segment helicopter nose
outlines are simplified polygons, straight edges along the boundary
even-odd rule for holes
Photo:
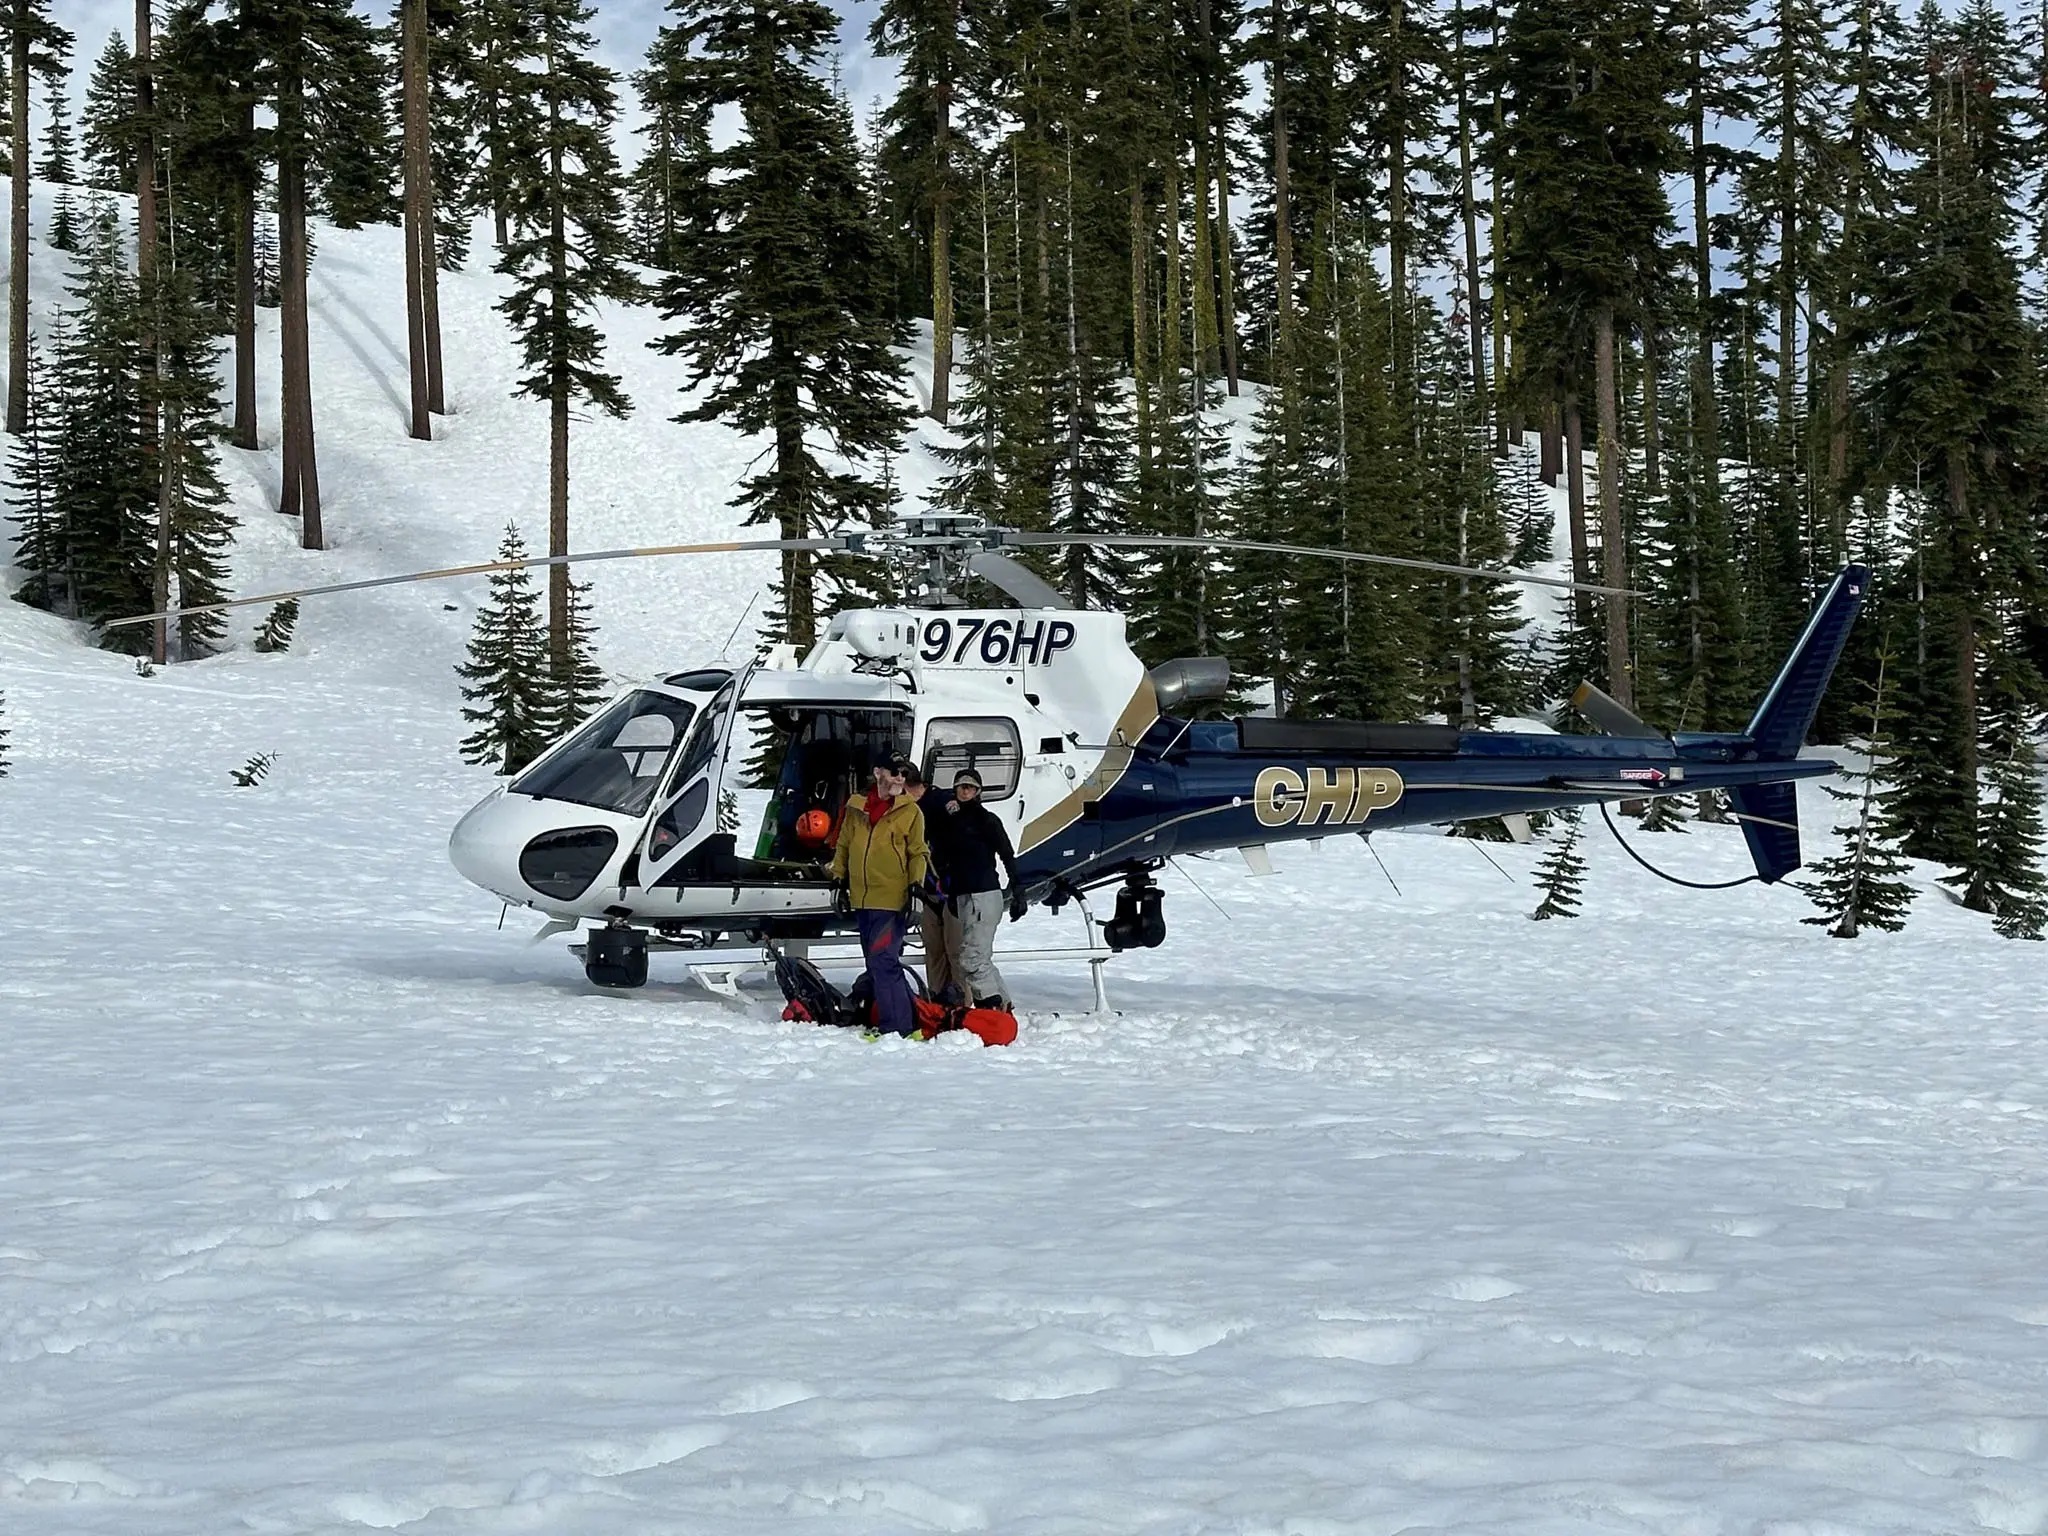
[[[456,870],[470,882],[506,900],[519,903],[530,901],[534,895],[521,880],[517,863],[521,840],[516,833],[516,808],[507,804],[507,791],[501,786],[465,814],[454,828],[449,840],[449,857]]]

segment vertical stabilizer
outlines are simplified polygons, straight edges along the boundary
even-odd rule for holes
[[[1759,756],[1766,760],[1795,759],[1813,723],[1823,695],[1869,588],[1872,572],[1866,567],[1852,564],[1842,570],[1816,608],[1806,628],[1744,733],[1755,743]]]

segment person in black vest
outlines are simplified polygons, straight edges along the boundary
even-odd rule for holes
[[[1007,905],[1013,920],[1022,916],[1026,904],[1017,877],[1014,849],[1001,819],[981,803],[982,779],[977,771],[967,767],[955,775],[952,798],[930,818],[932,853],[958,925],[956,973],[969,1001],[978,1006],[1009,1007],[1008,990],[992,959],[995,934]],[[999,861],[1007,881],[1007,894],[996,872]]]

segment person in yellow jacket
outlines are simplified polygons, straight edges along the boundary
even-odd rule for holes
[[[878,1025],[884,1031],[908,1035],[916,1028],[910,988],[901,963],[912,888],[924,882],[930,868],[923,814],[917,802],[905,794],[908,759],[898,759],[874,768],[874,789],[849,800],[842,816],[830,873],[846,888],[849,905],[855,912]]]

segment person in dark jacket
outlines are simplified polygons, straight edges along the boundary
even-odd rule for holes
[[[1022,915],[1024,905],[1011,840],[1000,818],[981,803],[982,779],[976,770],[966,767],[955,776],[952,798],[931,819],[932,854],[958,925],[955,970],[968,999],[975,1004],[1008,1007],[1009,995],[1003,979],[993,961],[993,942],[1006,906],[1014,918]],[[996,873],[1000,862],[1009,889]]]

